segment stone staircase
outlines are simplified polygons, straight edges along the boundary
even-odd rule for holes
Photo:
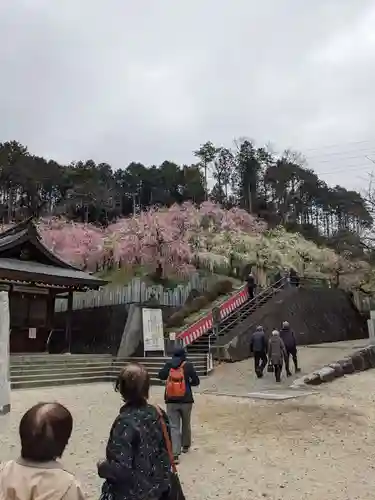
[[[187,346],[187,350],[190,355],[206,355],[209,351],[209,347],[214,348],[217,343],[239,324],[245,321],[251,316],[253,312],[261,307],[277,293],[283,290],[284,282],[279,282],[274,285],[263,290],[252,300],[248,300],[237,309],[233,311],[221,321],[216,335],[212,329],[209,330],[194,341],[194,342]]]
[[[12,355],[10,361],[10,377],[12,389],[32,388],[93,383],[104,382],[114,382],[121,368],[128,362],[138,362],[144,364],[150,373],[151,383],[155,385],[161,383],[157,377],[158,372],[168,358],[159,357],[141,358],[115,358],[110,355],[101,354],[89,355],[69,354],[55,355],[51,354],[29,355]],[[192,355],[188,358],[194,365],[200,378],[207,375],[207,355]]]

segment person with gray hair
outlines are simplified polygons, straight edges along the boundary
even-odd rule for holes
[[[283,366],[284,359],[286,359],[286,349],[283,341],[278,330],[273,330],[272,335],[269,341],[268,346],[268,355],[269,361],[273,366],[274,373],[275,377],[277,383],[281,382],[281,374]]]
[[[286,350],[286,355],[285,360],[287,376],[290,377],[292,374],[290,370],[290,356],[292,357],[295,369],[295,373],[299,373],[301,371],[298,365],[297,350],[297,344],[295,335],[293,331],[290,327],[289,321],[283,321],[282,327],[280,331],[280,335],[284,343]]]
[[[258,326],[255,331],[252,335],[250,343],[250,351],[254,356],[254,364],[255,372],[258,378],[262,378],[264,370],[267,365],[267,342],[264,330],[262,326]]]

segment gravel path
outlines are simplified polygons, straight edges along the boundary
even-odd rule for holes
[[[375,400],[374,392],[375,371],[369,371],[341,379],[321,387],[316,395],[280,402],[197,394],[193,421],[194,446],[190,454],[184,456],[179,468],[188,500],[235,499],[316,500],[373,499],[375,487]],[[18,456],[18,443],[17,428],[20,417],[27,408],[39,401],[58,400],[70,408],[75,420],[74,434],[64,457],[66,467],[76,473],[90,498],[98,498],[101,483],[95,472],[95,463],[103,454],[110,426],[120,405],[119,397],[107,383],[83,386],[17,391],[12,394],[12,411],[7,428],[1,437],[0,460]],[[162,402],[162,389],[156,386],[151,393],[153,402]],[[228,365],[228,377],[235,386],[238,377],[233,378],[233,365]],[[336,348],[329,356],[331,361],[337,358]],[[216,374],[205,381],[204,385],[214,382]],[[219,375],[222,381],[225,376],[220,371]]]
[[[285,378],[285,371],[283,371],[281,384],[275,384],[274,378],[273,374],[265,374],[261,380],[254,376],[253,363],[253,359],[251,358],[241,362],[235,363],[224,363],[215,368],[214,373],[203,381],[200,387],[200,392],[207,392],[234,393],[240,395],[244,395],[250,392],[279,388],[288,388],[296,377],[295,375],[289,378]],[[298,378],[308,374],[324,365],[338,360],[358,349],[367,345],[369,341],[368,340],[360,340],[317,345],[315,346],[303,346],[298,348],[298,356],[300,367],[302,371],[298,374]],[[293,363],[290,357],[291,368],[293,372]]]

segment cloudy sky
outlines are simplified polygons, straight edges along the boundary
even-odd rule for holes
[[[96,161],[107,161],[115,167],[123,167],[133,160],[149,164],[169,160],[187,163],[193,161],[192,151],[208,139],[219,145],[231,146],[233,138],[245,136],[256,140],[258,145],[270,142],[276,151],[286,148],[300,149],[308,157],[310,165],[329,182],[357,188],[366,185],[366,177],[374,166],[366,157],[375,158],[375,0],[367,0],[103,0],[3,0],[0,4],[0,141],[15,139],[27,145],[32,152],[64,162],[92,158]]]

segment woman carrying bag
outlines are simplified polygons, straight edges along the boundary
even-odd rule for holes
[[[106,449],[106,459],[98,463],[98,475],[105,480],[102,489],[101,500],[184,500],[184,498],[174,462],[170,450],[170,438],[168,417],[162,410],[153,406],[148,403],[150,380],[147,370],[140,364],[130,363],[121,372],[117,380],[115,388],[121,395],[125,403],[122,407],[112,426]]]
[[[268,344],[268,357],[269,361],[268,372],[274,372],[276,381],[277,383],[281,382],[281,374],[283,366],[283,363],[286,357],[286,349],[283,341],[281,338],[278,330],[274,330]]]

